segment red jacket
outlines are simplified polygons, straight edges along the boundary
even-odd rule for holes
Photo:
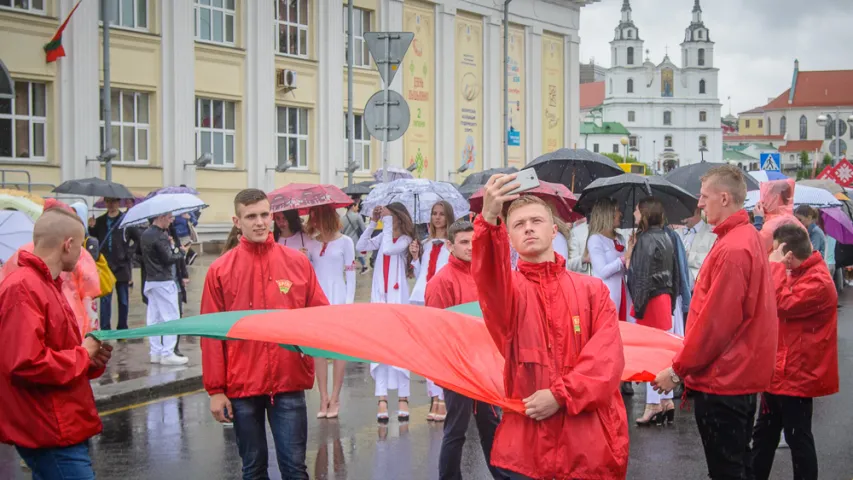
[[[820,252],[813,252],[812,256],[788,274],[783,264],[771,262],[771,270],[776,292],[777,309],[779,318],[779,330],[775,372],[768,393],[799,397],[821,397],[839,392],[838,348],[837,335],[837,292]]]
[[[471,262],[465,262],[450,254],[447,266],[437,272],[427,284],[425,294],[425,306],[442,309],[477,301],[478,297],[476,285],[471,274]]]
[[[62,292],[62,280],[52,278],[51,272],[42,260],[29,252],[21,251],[18,257],[19,268],[9,275],[0,285],[0,336],[5,342],[0,351],[0,396],[2,403],[0,410],[0,442],[27,448],[65,447],[80,443],[101,432],[102,428],[89,380],[102,374],[104,369],[95,369],[85,348],[81,346],[82,338],[74,313]]]
[[[494,226],[477,217],[473,245],[472,275],[478,287],[480,303],[486,325],[499,350],[505,358],[504,381],[508,398],[523,399],[541,389],[550,389],[562,408],[555,415],[541,422],[515,412],[506,411],[496,433],[491,458],[491,465],[535,478],[562,479],[613,479],[626,477],[629,442],[626,413],[619,389],[621,375],[625,364],[615,308],[605,285],[598,279],[565,271],[565,259],[555,253],[555,262],[535,264],[518,261],[518,272],[511,271],[508,237],[504,226]]]
[[[688,317],[683,349],[674,360],[673,369],[682,378],[688,388],[710,394],[727,395],[751,394],[765,391],[772,378],[775,360],[778,325],[776,317],[776,299],[769,268],[769,262],[758,233],[750,223],[746,211],[741,210],[724,221],[714,229],[717,239],[698,274]]]
[[[242,237],[238,246],[218,258],[209,268],[205,281],[201,305],[201,314],[229,311],[283,309],[295,309],[329,304],[318,282],[314,271],[307,257],[301,252],[278,245],[270,234],[265,243],[254,243]],[[226,341],[202,338],[201,343],[204,387],[210,395],[224,393],[230,398],[237,398],[306,390],[312,389],[314,380],[314,358],[285,349],[274,343],[254,341]]]

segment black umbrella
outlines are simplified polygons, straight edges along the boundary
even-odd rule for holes
[[[610,198],[616,201],[623,215],[621,228],[630,228],[634,227],[633,213],[638,203],[645,198],[652,196],[657,197],[663,203],[668,223],[680,223],[694,214],[699,201],[687,191],[673,184],[661,177],[654,176],[650,177],[633,174],[623,174],[618,176],[598,179],[585,188],[574,209],[588,215],[597,201],[604,198]]]
[[[722,163],[701,162],[681,167],[674,169],[664,176],[666,180],[680,187],[698,197],[700,193],[701,183],[701,178],[712,168],[728,164]],[[750,175],[744,174],[748,191],[759,189],[759,182]]]
[[[573,192],[581,191],[588,185],[597,179],[611,177],[625,173],[612,159],[585,149],[567,149],[563,148],[539,157],[525,167],[535,169],[539,179],[547,182],[560,183],[568,187]]]
[[[496,174],[510,174],[518,172],[518,169],[514,167],[508,167],[506,168],[495,168],[473,173],[466,177],[458,188],[459,192],[467,199],[486,185],[486,184],[491,177]]]
[[[99,178],[92,177],[87,179],[71,180],[64,182],[57,187],[53,189],[53,192],[86,196],[112,198],[123,199],[127,198],[131,199],[134,198],[133,193],[121,184],[113,182],[108,182]]]
[[[348,195],[363,195],[368,194],[372,191],[370,187],[378,183],[374,181],[362,181],[364,182],[355,183],[350,186],[346,187],[341,190]]]

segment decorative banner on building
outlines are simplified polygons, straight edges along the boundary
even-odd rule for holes
[[[404,166],[416,165],[413,175],[418,178],[436,179],[434,158],[435,136],[434,76],[435,62],[434,50],[435,40],[435,25],[433,7],[425,4],[407,1],[404,5],[403,31],[414,32],[415,37],[403,61],[403,94],[409,105],[411,120],[410,126],[404,137]]]
[[[456,17],[455,73],[456,109],[456,137],[455,141],[457,156],[453,164],[456,170],[467,163],[469,172],[482,170],[483,164],[481,149],[483,138],[482,128],[483,100],[483,33],[482,20],[476,17],[463,15],[460,11]]]
[[[509,165],[521,168],[526,164],[526,125],[525,121],[526,115],[526,106],[524,101],[525,87],[525,58],[524,29],[510,26],[508,64],[509,86],[508,90],[509,102],[507,106],[509,114],[509,132],[507,132],[507,140],[509,140]]]
[[[542,35],[542,92],[542,153],[548,153],[564,147],[564,112],[565,108],[564,93],[564,45],[563,40],[560,36]]]

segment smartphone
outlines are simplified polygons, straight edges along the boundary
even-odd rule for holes
[[[534,169],[530,168],[530,169],[521,170],[517,175],[516,179],[512,183],[518,183],[520,186],[508,194],[516,194],[531,190],[540,186],[540,182]]]

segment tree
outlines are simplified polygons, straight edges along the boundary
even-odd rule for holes
[[[833,157],[828,153],[826,153],[823,158],[823,165],[826,166],[831,166],[833,161]]]
[[[811,162],[810,161],[809,154],[805,151],[801,151],[799,155],[799,157],[801,169],[806,169],[810,166]]]
[[[617,163],[638,163],[637,158],[629,155],[627,159],[623,156],[619,154],[615,153],[602,153],[606,156],[612,160]]]

